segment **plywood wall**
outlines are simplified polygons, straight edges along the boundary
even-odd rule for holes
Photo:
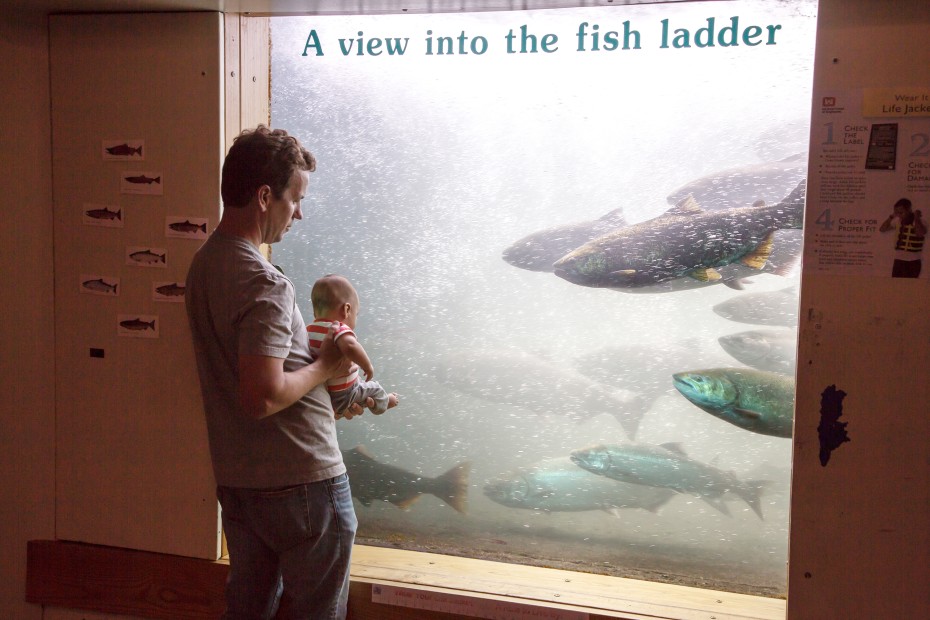
[[[789,566],[788,618],[930,618],[930,477],[930,290],[927,281],[886,277],[820,274],[806,268],[802,278]],[[925,44],[930,28],[930,6],[921,0],[891,3],[866,0],[820,0],[813,106],[819,116],[822,96],[864,88],[930,88],[930,52]],[[821,421],[822,395],[831,386],[844,392],[841,419],[849,439],[832,452],[826,465],[821,463],[818,427]],[[814,220],[822,210],[819,200],[819,162],[811,161],[805,239],[810,244]],[[811,153],[817,153],[822,129],[813,122]],[[891,206],[875,206],[880,213],[890,212]],[[912,150],[903,138],[898,149]],[[923,198],[924,215],[930,210]]]
[[[158,283],[183,283],[188,265],[201,240],[168,236],[166,218],[177,216],[214,228],[220,212],[219,177],[224,145],[223,17],[216,13],[51,16],[50,37],[54,215],[56,355],[56,406],[57,538],[214,559],[218,553],[218,513],[195,366],[183,303],[154,299],[153,286]],[[111,161],[103,156],[104,141],[111,145],[144,141],[144,160]],[[129,171],[160,180],[138,186],[163,188],[158,196],[122,193],[121,178]],[[153,254],[167,256],[150,267],[127,264],[126,254],[132,249],[149,248]],[[120,227],[89,225],[84,212],[91,208],[118,209],[121,217],[104,220]],[[100,277],[109,285],[119,278],[118,295],[99,295],[85,289],[82,282]],[[135,318],[157,325],[157,338],[150,325],[134,330],[120,329],[118,322]]]

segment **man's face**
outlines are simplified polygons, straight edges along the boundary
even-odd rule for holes
[[[262,241],[269,244],[279,242],[290,228],[295,219],[302,219],[301,200],[303,199],[309,183],[309,171],[295,171],[281,197],[277,198],[272,195],[267,206],[267,216],[264,237]]]

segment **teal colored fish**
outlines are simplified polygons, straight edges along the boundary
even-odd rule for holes
[[[618,517],[620,509],[638,508],[655,512],[677,494],[673,490],[626,483],[596,475],[578,466],[567,457],[542,460],[527,467],[502,474],[489,481],[484,488],[484,494],[494,502],[508,507],[553,512],[605,511]]]
[[[592,287],[633,288],[653,285],[678,278],[689,277],[701,281],[721,280],[723,276],[715,269],[739,262],[755,270],[763,270],[772,252],[774,232],[781,229],[798,229],[802,227],[806,185],[803,180],[781,203],[716,211],[703,211],[693,199],[685,199],[660,217],[622,228],[584,244],[557,261],[554,266],[555,275],[579,285]]]
[[[792,377],[778,373],[748,368],[714,368],[673,374],[673,383],[676,389],[692,403],[712,415],[746,430],[765,435],[787,438],[792,436],[795,393],[795,383]]]
[[[760,498],[762,491],[769,483],[765,481],[741,481],[732,473],[698,461],[687,456],[679,445],[673,443],[657,445],[627,443],[615,445],[601,445],[571,452],[570,459],[585,470],[616,480],[629,483],[674,490],[680,493],[695,495],[724,514],[730,514],[724,500],[725,495],[733,494],[743,499],[758,516],[762,518]]]

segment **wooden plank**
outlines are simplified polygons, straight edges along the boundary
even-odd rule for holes
[[[39,541],[29,541],[27,549],[26,601],[32,603],[116,614],[131,614],[149,618],[185,620],[213,619],[219,617],[224,608],[223,590],[228,567],[226,563],[156,553],[58,541]]]
[[[270,23],[268,17],[252,17],[242,16],[240,24],[240,59],[242,74],[240,97],[242,127],[253,127],[259,124],[270,124],[270,93],[271,77],[270,54]]]
[[[389,585],[417,593],[423,601],[451,595],[469,600],[475,609],[486,609],[494,602],[515,603],[541,610],[562,609],[588,614],[590,620],[616,619],[641,620],[662,618],[672,620],[782,620],[785,616],[785,602],[781,600],[626,579],[378,547],[356,546],[352,561],[349,618],[361,620],[453,620],[467,616],[439,611],[424,603],[420,609],[383,604],[372,601],[372,585]],[[28,602],[102,612],[130,614],[144,617],[189,619],[216,618],[223,608],[223,590],[228,563],[124,549],[58,541],[31,541],[28,546],[27,597]]]
[[[224,153],[228,152],[233,140],[240,132],[242,128],[241,115],[241,103],[240,22],[240,15],[236,13],[224,14],[224,102],[225,144]]]

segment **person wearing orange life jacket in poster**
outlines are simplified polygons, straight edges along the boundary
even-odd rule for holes
[[[895,203],[893,212],[880,226],[879,230],[883,233],[896,228],[895,256],[892,273],[892,277],[900,277],[917,278],[921,272],[923,244],[928,230],[922,218],[921,210],[913,210],[911,201],[906,198],[902,198]]]

